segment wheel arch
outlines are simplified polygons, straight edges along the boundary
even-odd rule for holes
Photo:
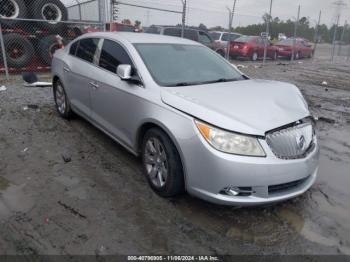
[[[141,154],[142,146],[143,139],[147,131],[153,128],[157,128],[164,132],[169,138],[170,140],[174,145],[179,155],[183,172],[184,178],[184,182],[185,188],[187,185],[187,174],[184,158],[184,156],[180,147],[170,129],[160,122],[156,120],[152,119],[153,120],[148,120],[142,123],[138,129],[137,132],[135,142],[136,140],[135,147],[135,152],[139,155]]]

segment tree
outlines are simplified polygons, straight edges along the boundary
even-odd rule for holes
[[[141,24],[141,21],[137,20],[135,22],[135,26],[136,28],[140,28]]]
[[[202,23],[200,23],[199,28],[200,29],[206,31],[208,30],[206,26]]]
[[[271,22],[272,18],[272,16],[271,16],[267,13],[265,13],[262,18],[265,24],[268,22]]]
[[[130,19],[123,19],[122,22],[123,24],[130,25],[132,24]]]

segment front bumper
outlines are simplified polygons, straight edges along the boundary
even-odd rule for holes
[[[198,132],[196,137],[181,145],[185,161],[186,179],[187,190],[190,194],[216,204],[239,206],[252,206],[270,204],[290,199],[302,194],[310,188],[315,182],[318,170],[319,148],[317,141],[314,149],[304,159],[288,160],[279,159],[275,156],[268,145],[265,140],[261,139],[260,142],[266,153],[267,157],[250,157],[233,155],[220,152],[215,149],[208,144]],[[247,196],[231,196],[221,193],[227,187],[248,188],[253,192]],[[272,190],[276,188],[280,190]]]

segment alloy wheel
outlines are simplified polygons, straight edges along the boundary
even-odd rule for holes
[[[60,114],[65,114],[66,108],[66,96],[63,88],[61,84],[59,82],[56,87],[56,91],[55,96],[57,107]]]
[[[154,186],[158,188],[162,188],[166,183],[168,175],[168,161],[164,146],[158,138],[150,137],[146,143],[144,155],[144,163],[147,174],[149,176],[150,180]]]

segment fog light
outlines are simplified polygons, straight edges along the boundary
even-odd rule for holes
[[[227,187],[220,191],[220,194],[223,194],[229,196],[250,196],[254,193],[255,193],[252,189],[252,187]]]

